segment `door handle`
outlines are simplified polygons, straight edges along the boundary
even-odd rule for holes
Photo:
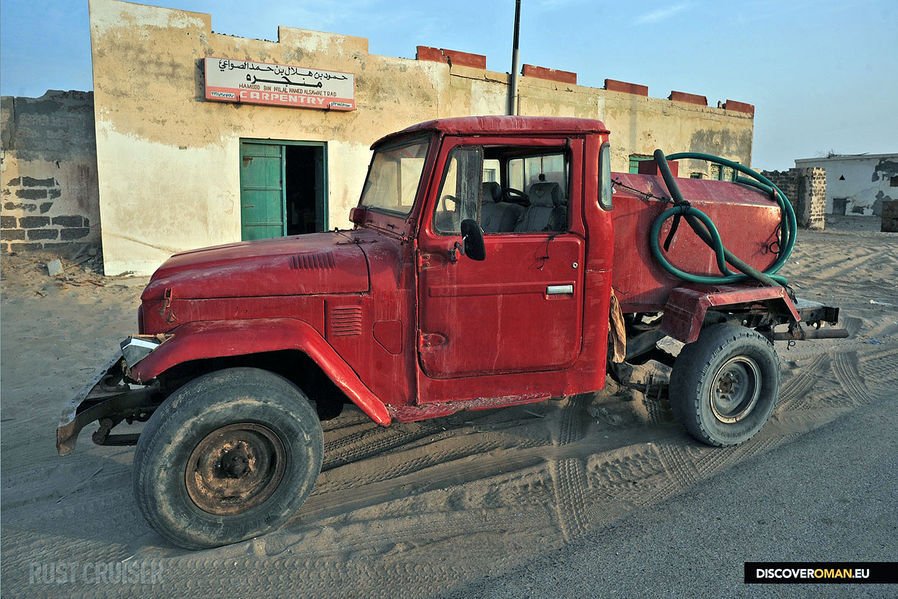
[[[546,295],[573,295],[574,291],[574,287],[573,284],[568,284],[564,285],[548,285],[546,288]]]

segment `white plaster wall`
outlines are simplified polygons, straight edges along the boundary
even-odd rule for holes
[[[368,145],[360,143],[333,141],[328,143],[328,186],[329,228],[350,228],[349,211],[357,205],[372,154]]]
[[[874,177],[877,166],[883,158],[898,162],[898,154],[888,157],[878,155],[871,157],[841,157],[795,160],[797,167],[823,167],[826,172],[826,213],[833,213],[833,198],[847,198],[846,215],[873,215],[876,199],[889,200],[898,199],[898,187],[890,187],[890,177],[879,174]]]
[[[107,121],[97,122],[99,175],[101,182],[100,216],[102,224],[105,271],[111,275],[129,272],[144,274],[151,272],[172,254],[188,248],[232,242],[240,239],[239,202],[239,149],[237,140],[220,145],[183,147],[155,142],[134,135],[117,132]],[[121,157],[137,157],[136,162]]]

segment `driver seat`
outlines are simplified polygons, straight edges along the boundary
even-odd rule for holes
[[[498,182],[482,182],[481,227],[485,233],[505,233],[514,231],[517,222],[523,211],[522,207],[502,200],[502,189]]]

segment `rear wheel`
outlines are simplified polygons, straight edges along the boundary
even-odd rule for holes
[[[707,444],[715,446],[727,446],[739,444],[754,436],[764,425],[775,407],[779,392],[779,367],[777,357],[771,342],[753,330],[734,324],[717,324],[704,329],[697,341],[684,347],[674,364],[670,385],[670,399],[673,412],[693,437]]]
[[[313,407],[299,388],[282,377],[267,371],[251,368],[233,368],[204,375],[181,387],[153,414],[139,440],[134,467],[134,489],[138,507],[152,527],[170,542],[189,549],[212,547],[241,541],[275,529],[298,509],[311,491],[321,467],[323,439],[320,423]]]

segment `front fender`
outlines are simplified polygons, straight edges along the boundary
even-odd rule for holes
[[[282,319],[263,319],[193,322],[182,325],[173,331],[173,336],[146,357],[135,364],[128,372],[129,378],[139,383],[152,380],[174,366],[189,361],[285,350],[298,350],[309,356],[338,387],[364,412],[378,424],[385,426],[390,425],[391,417],[384,403],[372,393],[352,369],[314,328],[303,320]]]

